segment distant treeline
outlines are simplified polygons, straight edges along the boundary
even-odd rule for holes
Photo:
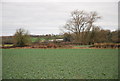
[[[48,34],[44,35],[28,35],[31,37],[31,41],[35,39],[36,40],[31,43],[38,42],[39,42],[40,39],[50,40],[51,39],[63,39],[64,38],[63,35],[55,35],[51,34]],[[1,36],[0,38],[3,40],[0,40],[2,43],[3,44],[14,44],[14,36]]]
[[[82,44],[86,44],[101,43],[120,43],[120,33],[119,35],[120,31],[120,30],[113,31],[101,29],[102,30],[96,31],[90,31],[89,34],[84,34],[88,32],[81,32],[81,37],[74,36],[76,35],[73,33],[65,33],[64,36],[64,41],[74,42],[78,42]],[[80,39],[77,39],[78,38]]]
[[[57,39],[63,39],[63,42],[70,42],[83,44],[87,44],[102,43],[120,43],[120,33],[119,35],[120,31],[120,30],[113,31],[107,30],[103,30],[102,28],[102,30],[91,32],[93,31],[89,32],[88,36],[84,37],[85,38],[80,41],[77,41],[77,37],[76,39],[73,33],[65,33],[61,35],[52,35],[54,34],[50,35],[52,34],[44,35],[30,35],[31,39],[31,40],[35,38],[36,38],[36,40],[33,42],[37,42],[39,40],[37,39],[43,38],[46,40]],[[1,37],[2,39],[2,44],[13,44],[14,43],[13,38],[13,36],[3,36]],[[83,34],[86,32],[81,32]]]

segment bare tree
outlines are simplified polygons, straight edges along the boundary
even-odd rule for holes
[[[88,13],[84,11],[76,10],[72,12],[71,13],[71,17],[69,21],[67,21],[66,25],[63,27],[70,32],[74,33],[75,34],[75,38],[76,42],[79,42],[84,43],[85,38],[88,37],[89,33],[92,29],[96,27],[93,23],[98,19],[100,18],[97,14],[96,12],[92,12]]]

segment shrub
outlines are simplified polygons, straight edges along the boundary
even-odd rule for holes
[[[14,35],[14,45],[19,47],[23,47],[30,44],[31,40],[30,41],[30,37],[27,30],[26,32],[25,30],[20,28],[21,29],[16,30],[16,33]]]

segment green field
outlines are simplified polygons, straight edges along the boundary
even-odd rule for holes
[[[3,49],[2,57],[3,61],[3,65],[2,69],[3,73],[2,72],[3,79],[44,79],[85,79],[117,79],[118,77],[118,50],[116,49]]]
[[[76,47],[91,47],[93,45],[76,45],[78,46],[73,46]]]

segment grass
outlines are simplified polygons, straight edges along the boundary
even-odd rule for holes
[[[118,75],[118,50],[116,49],[2,49],[3,53],[2,57],[3,61],[3,79],[47,79],[45,78],[50,79],[116,79]]]
[[[8,47],[9,46],[13,46],[13,44],[5,44],[4,46]]]
[[[45,41],[47,39],[43,38],[35,37],[31,37],[31,41],[34,42],[38,41],[41,42]]]
[[[73,46],[76,47],[89,47],[93,45],[76,45],[78,46]]]
[[[31,37],[31,41],[33,42],[35,42],[39,39],[35,37]]]

